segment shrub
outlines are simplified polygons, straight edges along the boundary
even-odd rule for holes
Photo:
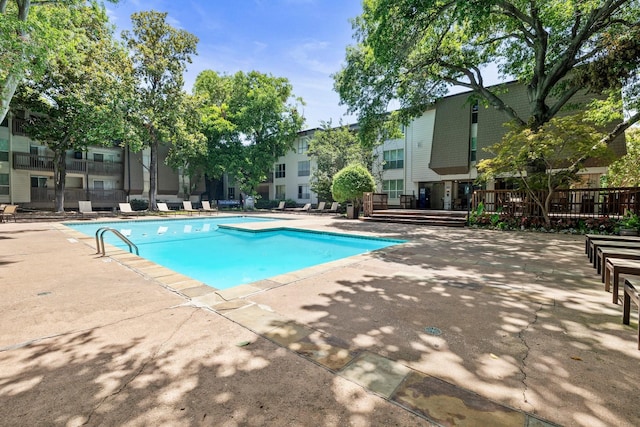
[[[373,177],[369,171],[363,166],[359,164],[350,164],[335,174],[331,189],[334,200],[341,203],[346,202],[352,202],[358,209],[362,202],[363,193],[368,192],[373,192],[375,188],[375,182]]]

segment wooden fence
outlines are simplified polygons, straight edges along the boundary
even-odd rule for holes
[[[608,216],[618,218],[628,211],[640,215],[640,187],[626,187],[622,188],[563,189],[553,192],[549,209],[549,214],[555,217],[582,218]],[[525,191],[519,190],[478,190],[473,193],[471,209],[476,209],[479,204],[483,202],[485,212],[500,212],[517,215],[534,216],[542,216],[541,209],[532,196]],[[537,191],[534,196],[543,203],[548,193],[544,191]]]

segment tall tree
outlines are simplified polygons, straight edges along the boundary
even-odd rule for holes
[[[194,90],[206,99],[204,120],[208,142],[207,174],[214,177],[226,171],[238,183],[242,191],[255,196],[259,182],[263,182],[272,170],[274,162],[291,148],[294,141],[303,124],[304,119],[298,112],[296,104],[303,102],[292,94],[292,86],[286,78],[272,76],[255,71],[247,73],[238,72],[232,76],[220,76],[209,69],[198,76]]]
[[[56,19],[57,15],[50,11],[31,13],[31,6],[39,6],[38,9],[60,6],[65,8],[81,7],[87,3],[83,0],[17,0],[13,1],[5,0],[0,0],[0,59],[0,122],[4,120],[9,109],[11,100],[18,86],[25,77],[35,81],[42,75],[49,53],[56,52],[56,48],[65,42],[64,33],[66,29],[64,19]],[[107,0],[115,3],[118,0]]]
[[[364,0],[362,14],[353,23],[358,44],[347,49],[346,64],[335,77],[335,87],[351,112],[357,112],[363,132],[372,131],[387,118],[387,109],[391,101],[400,102],[399,119],[405,121],[423,112],[425,105],[445,94],[450,86],[460,86],[470,89],[487,105],[503,111],[509,120],[524,128],[536,130],[553,118],[571,102],[571,98],[583,88],[601,92],[610,89],[618,89],[625,83],[630,107],[638,107],[638,66],[640,62],[640,2],[636,0],[581,1],[577,0],[499,0],[476,1],[460,0],[443,1],[431,0]],[[515,78],[527,86],[529,108],[525,115],[519,113],[501,97],[500,89],[486,86],[486,68],[490,65],[497,65],[501,77],[511,79]],[[640,108],[623,119],[618,107],[618,118],[624,121],[602,139],[608,143],[640,118]]]
[[[373,151],[361,144],[355,131],[348,126],[333,127],[331,122],[322,122],[320,130],[315,132],[309,144],[308,155],[316,160],[316,169],[312,171],[311,182],[311,190],[315,192],[321,200],[332,201],[331,187],[335,174],[350,164],[361,164],[371,171],[373,163]]]
[[[133,30],[123,32],[123,38],[131,51],[134,63],[134,72],[138,80],[137,88],[138,114],[137,119],[141,146],[133,146],[134,151],[146,147],[150,147],[150,156],[149,173],[150,177],[149,196],[149,209],[157,209],[158,152],[160,144],[174,145],[177,141],[199,140],[187,134],[200,132],[195,128],[191,129],[180,125],[182,118],[180,113],[185,102],[185,94],[183,90],[183,75],[187,64],[191,62],[191,56],[195,54],[198,38],[186,31],[175,29],[166,22],[167,13],[152,11],[133,13],[132,18]]]
[[[127,137],[128,127],[125,119],[127,106],[126,100],[130,98],[133,89],[131,65],[126,49],[113,39],[113,30],[109,24],[105,9],[95,2],[82,7],[49,9],[47,13],[56,13],[58,22],[65,22],[66,43],[58,47],[55,55],[49,60],[47,69],[39,80],[27,80],[21,85],[14,101],[21,107],[35,113],[25,130],[32,139],[45,143],[54,152],[55,208],[58,213],[64,211],[64,197],[67,151],[86,151],[88,146],[111,145]]]

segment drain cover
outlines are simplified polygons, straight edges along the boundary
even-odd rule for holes
[[[427,333],[434,336],[439,336],[443,333],[442,332],[439,328],[430,326],[431,327],[427,327],[423,330]]]

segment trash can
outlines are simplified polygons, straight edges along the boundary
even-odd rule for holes
[[[355,208],[354,204],[347,204],[346,210],[346,214],[348,219],[357,219],[358,217],[358,213]]]
[[[249,196],[250,197],[246,197],[244,201],[244,208],[247,210],[254,210],[255,206],[255,201],[253,197]]]

